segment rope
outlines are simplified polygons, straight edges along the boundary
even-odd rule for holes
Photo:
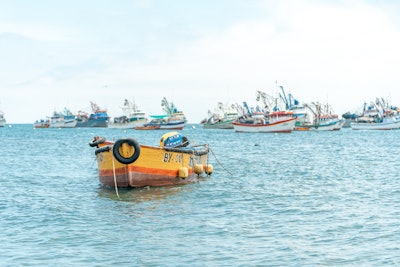
[[[207,156],[207,162],[206,163],[208,167],[209,164],[209,156]],[[207,171],[206,173],[208,178],[210,175]],[[209,146],[206,147],[209,149]]]
[[[227,169],[223,166],[223,165],[218,159],[215,154],[213,150],[209,147],[210,150],[217,162],[222,168],[232,176],[234,175]]]
[[[91,168],[93,168],[93,166],[97,159],[97,157],[95,157],[91,165]]]
[[[119,195],[117,183],[116,178],[115,167],[114,160],[114,156],[112,152],[112,163],[113,169],[114,181],[115,191],[117,196],[120,201],[121,199]]]

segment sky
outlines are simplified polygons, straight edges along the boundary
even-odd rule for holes
[[[257,105],[256,90],[272,94],[280,84],[299,101],[329,103],[336,113],[355,112],[365,103],[382,96],[395,105],[400,105],[400,17],[400,1],[349,1],[287,0],[283,1],[239,0],[206,0],[198,1],[176,0],[84,0],[53,1],[49,0],[0,0],[0,109],[4,112],[8,123],[32,123],[66,107],[75,112],[82,110],[90,111],[90,100],[107,110],[110,116],[120,116],[124,99],[134,100],[139,107],[150,115],[162,114],[161,99],[165,97],[183,111],[190,122],[197,123],[207,116],[207,111],[215,109],[218,102],[229,104],[247,102],[251,106]]]

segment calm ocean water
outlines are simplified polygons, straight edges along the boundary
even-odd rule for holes
[[[94,151],[87,143],[96,135],[105,136],[109,139],[131,136],[145,144],[157,144],[163,132],[108,129],[33,129],[32,125],[14,125],[10,128],[0,128],[1,144],[0,163],[0,266],[400,266],[400,131],[354,131],[347,129],[335,132],[294,132],[290,134],[258,134],[236,133],[232,130],[205,130],[198,126],[185,128],[182,132],[193,142],[209,143],[215,155],[210,160],[214,167],[214,175],[194,184],[172,187],[119,190],[120,200],[113,189],[99,186]]]

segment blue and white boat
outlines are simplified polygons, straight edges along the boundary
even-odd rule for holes
[[[164,97],[162,101],[162,105],[163,109],[166,113],[165,115],[151,115],[152,120],[148,123],[146,123],[142,126],[135,127],[134,129],[139,130],[153,130],[157,129],[162,130],[182,130],[186,124],[187,120],[183,112],[178,110],[173,103],[169,103],[165,97]]]
[[[161,130],[182,130],[184,127],[186,123],[187,122],[183,120],[178,118],[172,118],[167,115],[153,115],[149,117],[153,118],[152,119],[149,123],[147,123],[142,126],[138,126],[133,129],[140,130],[156,130],[154,129]]]
[[[107,111],[106,109],[102,109],[95,103],[91,101],[90,103],[91,105],[92,113],[89,115],[87,112],[83,111],[78,111],[78,114],[76,115],[77,123],[76,127],[107,127],[109,122],[110,117],[108,116]]]
[[[140,127],[144,125],[144,124],[148,122],[148,118],[147,117],[146,112],[140,110],[134,101],[132,102],[131,102],[125,98],[124,103],[122,108],[124,115],[118,117],[114,117],[113,120],[110,121],[108,125],[109,128],[128,129],[132,129],[136,127]]]

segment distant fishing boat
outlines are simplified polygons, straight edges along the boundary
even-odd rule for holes
[[[352,130],[391,130],[400,129],[400,122],[399,109],[396,107],[388,105],[390,104],[382,98],[376,98],[375,102],[371,102],[368,106],[365,102],[364,107],[361,115],[355,119],[355,121],[350,123]]]
[[[150,122],[146,123],[143,126],[137,127],[134,129],[143,130],[149,129],[154,130],[154,129],[161,130],[182,130],[186,124],[187,120],[183,112],[178,110],[173,103],[169,103],[165,97],[162,100],[161,105],[166,114],[162,115],[151,115],[150,117],[152,118]]]
[[[304,127],[304,124],[309,120],[307,111],[305,106],[298,101],[290,92],[288,94],[285,90],[283,86],[279,86],[276,82],[275,96],[271,95],[259,90],[257,91],[256,100],[263,102],[263,108],[268,112],[284,111],[288,112],[292,112],[293,116],[297,118],[295,125],[294,130],[309,130],[309,127]]]
[[[72,128],[76,127],[77,123],[76,117],[72,113],[69,109],[65,108],[63,112],[58,112],[54,111],[53,115],[49,118],[49,128]]]
[[[236,132],[242,132],[265,133],[288,133],[292,131],[296,122],[296,118],[294,117],[292,112],[278,111],[267,114],[261,112],[255,113],[250,117],[242,117],[232,123]]]
[[[144,124],[148,122],[148,117],[147,119],[146,113],[140,110],[139,109],[135,102],[131,102],[126,99],[125,98],[124,103],[122,109],[124,114],[123,116],[115,117],[114,118],[108,125],[109,128],[130,129],[143,126]]]
[[[159,130],[160,128],[160,126],[158,125],[145,125],[141,126],[137,126],[133,129],[138,130]]]
[[[50,126],[50,122],[47,118],[46,120],[43,119],[35,121],[33,125],[35,129],[36,128],[49,128]]]
[[[249,108],[246,102],[243,102],[244,109],[239,107],[235,108],[243,115],[232,123],[236,132],[272,133],[289,133],[293,131],[297,118],[293,116],[293,111],[287,111],[285,106],[282,110],[281,100],[285,98],[271,96],[261,91],[257,91],[256,101],[262,101],[264,107]]]
[[[345,112],[347,113],[342,114],[342,117],[345,121],[345,125],[344,123],[343,128],[350,128],[352,122],[356,122],[356,119],[361,116],[360,115],[355,113]]]
[[[354,130],[395,130],[400,129],[400,120],[399,118],[391,117],[387,117],[385,118],[384,118],[380,121],[375,121],[369,122],[365,121],[357,120],[357,122],[352,122],[350,127]]]
[[[346,120],[341,120],[335,115],[333,116],[322,116],[317,118],[317,122],[309,125],[303,125],[303,127],[305,126],[309,128],[309,130],[320,131],[333,131],[340,130],[346,122],[344,121]]]
[[[107,109],[101,109],[96,103],[91,101],[91,103],[90,101],[92,113],[89,115],[87,112],[80,110],[76,116],[77,122],[76,128],[77,127],[107,127],[110,118],[107,113]]]
[[[218,118],[209,120],[208,119],[206,123],[203,123],[203,128],[206,129],[234,129],[233,124],[233,123],[237,118],[237,112],[236,114],[232,113],[233,114],[225,114],[227,115],[222,118]]]
[[[125,138],[114,141],[109,141],[101,137],[96,137],[88,144],[93,147],[96,147],[95,154],[97,159],[99,180],[102,185],[114,187],[133,187],[156,186],[164,186],[182,184],[196,182],[203,174],[210,175],[213,171],[213,167],[208,162],[209,148],[207,144],[192,146],[186,137],[177,132],[171,132],[165,134],[161,137],[159,146],[152,146],[139,144],[134,138]]]
[[[303,130],[324,131],[335,131],[339,130],[343,127],[346,122],[344,119],[340,119],[338,115],[333,113],[331,108],[329,104],[324,105],[318,102],[312,102],[303,105],[312,114],[304,116],[305,120],[301,121],[301,123],[296,123],[295,130]]]
[[[208,117],[201,122],[201,125],[202,123],[204,129],[232,129],[234,128],[232,123],[239,117],[239,115],[237,111],[224,105],[220,102],[218,104],[218,108],[214,112],[208,111]]]
[[[3,111],[0,110],[0,127],[4,127],[6,123],[5,115]]]
[[[146,123],[142,126],[138,126],[133,129],[140,130],[182,130],[184,127],[186,123],[185,121],[179,118],[171,117],[167,115],[151,115],[153,116],[149,116],[152,118],[150,122]]]

